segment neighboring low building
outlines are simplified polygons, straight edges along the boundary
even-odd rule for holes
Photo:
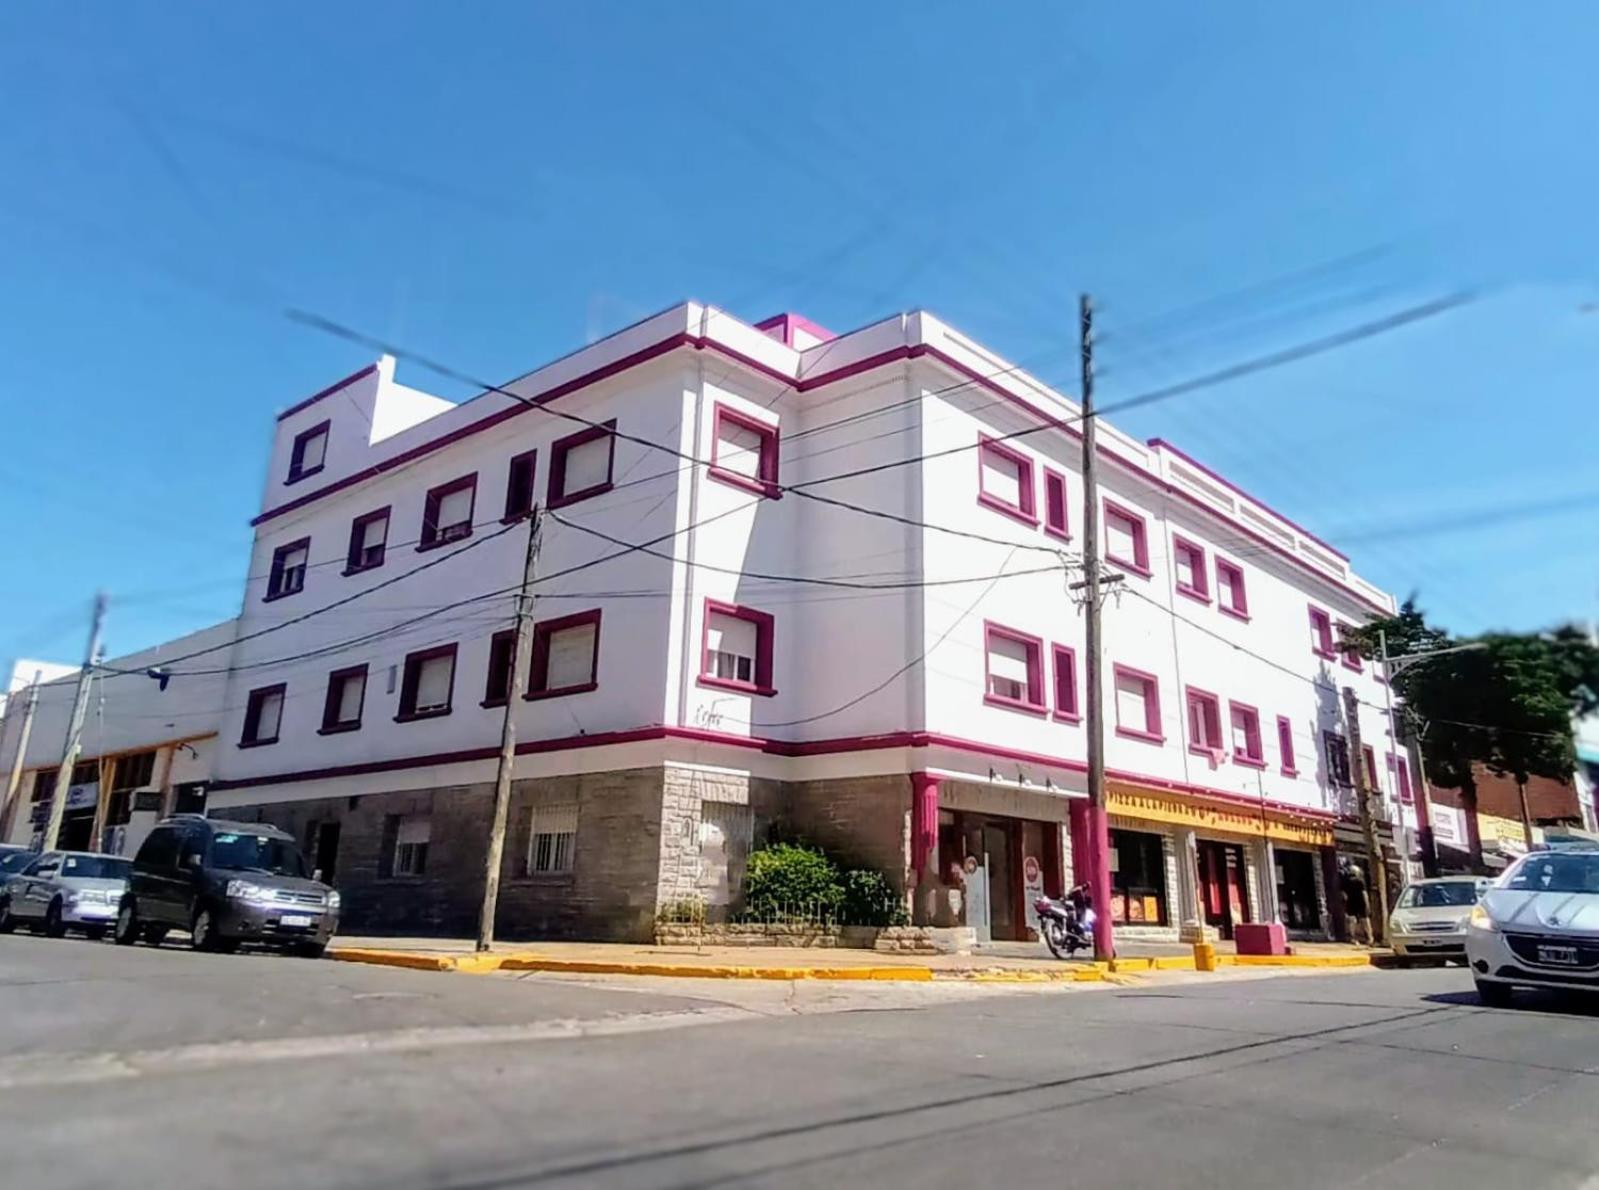
[[[1513,777],[1497,775],[1480,765],[1475,768],[1479,836],[1486,865],[1499,869],[1527,851],[1520,794]],[[1587,830],[1590,822],[1584,813],[1583,798],[1575,782],[1533,776],[1527,783],[1527,800],[1535,844],[1542,841],[1542,828],[1574,827]],[[1465,804],[1459,789],[1431,787],[1435,834],[1440,847],[1440,863],[1446,868],[1466,869],[1470,866]]]

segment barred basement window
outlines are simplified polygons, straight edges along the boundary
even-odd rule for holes
[[[573,866],[578,809],[576,803],[556,806],[535,807],[531,812],[526,873],[532,875],[570,873]]]
[[[398,877],[413,877],[425,874],[431,833],[431,819],[424,816],[414,816],[400,819],[395,836],[396,841],[391,874]]]

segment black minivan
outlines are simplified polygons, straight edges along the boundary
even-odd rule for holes
[[[138,850],[115,927],[115,942],[129,946],[140,939],[158,945],[170,929],[189,930],[194,949],[230,952],[246,941],[274,946],[312,957],[321,956],[337,927],[340,894],[313,877],[292,835],[267,824],[223,821],[198,815],[177,815],[159,822]]]

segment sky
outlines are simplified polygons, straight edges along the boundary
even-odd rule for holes
[[[1590,4],[1222,5],[717,4],[55,4],[24,1],[0,7],[0,545],[0,655],[80,660],[92,592],[111,593],[106,645],[113,657],[235,615],[276,411],[371,361],[368,352],[284,318],[286,307],[311,310],[488,378],[506,379],[686,297],[753,319],[792,309],[838,331],[924,307],[1069,393],[1075,392],[1075,295],[1095,294],[1105,405],[1326,336],[1448,294],[1471,302],[1408,328],[1114,416],[1124,430],[1167,439],[1352,555],[1357,571],[1461,633],[1599,618],[1599,423],[1592,395],[1599,372],[1599,157],[1593,147],[1599,8]],[[466,394],[402,363],[399,379],[452,397]]]

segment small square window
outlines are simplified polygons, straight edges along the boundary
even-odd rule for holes
[[[426,550],[468,537],[472,534],[475,499],[476,473],[429,490],[425,499],[423,521],[417,550]]]
[[[1116,733],[1121,736],[1156,743],[1164,742],[1159,701],[1158,680],[1155,675],[1118,664],[1113,667],[1117,722]]]
[[[713,421],[712,455],[708,474],[716,479],[764,496],[779,497],[781,493],[778,483],[779,457],[779,429],[726,406],[717,405]]]
[[[1196,543],[1179,536],[1173,536],[1173,553],[1176,591],[1189,597],[1207,604],[1210,599],[1210,593],[1204,549]]]
[[[329,676],[320,734],[329,734],[357,730],[361,725],[368,666],[363,665],[333,671]]]
[[[482,705],[486,707],[502,705],[508,700],[512,687],[515,640],[515,630],[509,629],[495,633],[490,642],[490,651],[484,696]]]
[[[331,422],[325,421],[298,434],[293,441],[286,483],[293,483],[321,471],[324,467]]]
[[[392,827],[395,841],[391,861],[391,875],[395,877],[419,877],[426,873],[431,836],[431,821],[429,816],[412,815],[408,816],[393,816]]]
[[[1220,700],[1216,695],[1190,686],[1186,692],[1186,704],[1190,750],[1215,758],[1220,756],[1224,749],[1222,737],[1220,714]]]
[[[1229,706],[1229,712],[1233,758],[1235,762],[1252,767],[1265,768],[1265,760],[1259,713],[1256,708],[1243,703],[1231,702]]]
[[[386,507],[358,517],[352,522],[345,573],[349,575],[381,566],[386,556],[386,544],[391,510]]]
[[[537,451],[528,451],[513,457],[509,462],[505,508],[502,520],[509,522],[527,515],[532,511],[534,495]]]
[[[1354,672],[1363,672],[1364,666],[1364,661],[1359,647],[1353,644],[1346,644],[1350,633],[1354,632],[1353,626],[1341,620],[1338,624],[1338,632],[1339,640],[1338,644],[1342,666]]]
[[[610,490],[614,463],[615,418],[604,423],[585,429],[557,441],[551,446],[550,467],[547,491],[547,507],[555,509]]]
[[[981,435],[978,452],[979,472],[979,503],[1031,526],[1037,525],[1032,461],[1027,455],[996,440]]]
[[[985,626],[985,703],[1041,714],[1046,710],[1042,662],[1042,640],[1031,635],[990,623]]]
[[[599,608],[534,624],[528,693],[524,696],[531,699],[587,692],[597,688],[598,643],[601,615]]]
[[[1146,523],[1142,516],[1123,506],[1107,500],[1104,505],[1105,544],[1103,553],[1105,560],[1145,578],[1151,576]]]
[[[280,683],[274,685],[253,690],[247,696],[245,714],[239,747],[250,747],[274,744],[278,741],[287,685]]]
[[[1215,561],[1218,595],[1218,607],[1221,612],[1238,619],[1249,620],[1249,613],[1244,573],[1242,567],[1218,556]]]
[[[530,814],[528,850],[525,869],[527,875],[553,875],[570,873],[573,869],[579,807],[575,804],[534,807]]]
[[[1064,475],[1046,468],[1044,472],[1044,529],[1047,534],[1063,539],[1069,539],[1069,533],[1066,480]]]
[[[395,721],[403,722],[446,715],[452,711],[453,682],[458,645],[452,643],[410,654],[406,657],[401,684],[399,712]]]
[[[265,600],[273,600],[299,593],[304,588],[308,566],[310,538],[303,539],[280,546],[274,552],[268,578]]]
[[[1333,659],[1337,656],[1334,645],[1331,615],[1312,605],[1309,609],[1309,617],[1313,653],[1325,659]]]
[[[1074,723],[1081,721],[1078,701],[1075,650],[1056,643],[1052,648],[1054,668],[1054,694],[1055,698],[1054,719]]]
[[[1280,756],[1281,773],[1286,776],[1297,776],[1297,768],[1291,720],[1285,716],[1278,716],[1276,721]]]
[[[773,694],[773,645],[774,617],[751,608],[707,600],[705,607],[703,652],[700,679],[702,685],[738,690],[765,696]]]

